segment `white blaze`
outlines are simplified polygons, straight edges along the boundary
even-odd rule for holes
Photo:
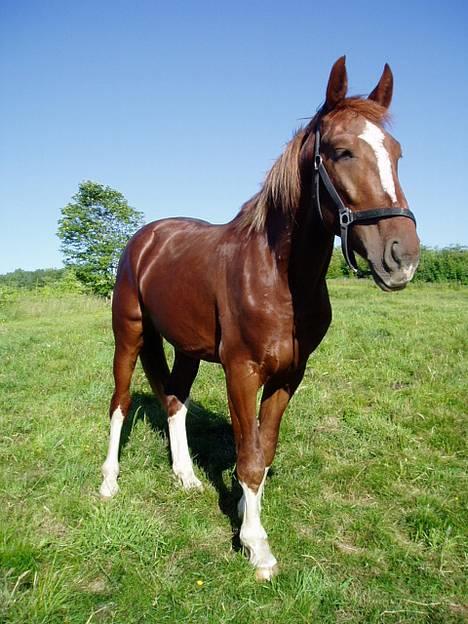
[[[366,119],[364,131],[358,136],[368,143],[374,151],[376,158],[383,190],[389,195],[393,203],[397,203],[397,199],[393,174],[392,167],[389,155],[384,145],[384,141],[385,135],[379,127],[367,120]]]

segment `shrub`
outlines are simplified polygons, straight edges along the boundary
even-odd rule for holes
[[[421,251],[420,263],[414,279],[417,281],[428,282],[455,282],[464,285],[468,285],[468,249],[460,246],[454,246],[441,249],[434,249],[423,247]]]

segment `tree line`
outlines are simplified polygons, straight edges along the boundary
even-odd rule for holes
[[[460,285],[468,285],[468,249],[457,246],[439,249],[422,248],[420,264],[413,280],[417,282],[442,283],[456,283]],[[66,292],[94,292],[92,288],[80,281],[72,269],[60,268],[62,269],[51,268],[29,271],[20,269],[0,275],[0,286],[15,288],[32,291],[47,287]],[[339,278],[354,278],[342,257],[340,248],[335,248],[327,275],[328,279]],[[369,272],[363,268],[361,277],[370,277]]]
[[[77,192],[62,210],[57,233],[60,240],[65,265],[63,269],[40,269],[33,271],[17,270],[0,276],[0,286],[28,290],[48,288],[60,292],[85,292],[106,297],[110,296],[114,284],[119,258],[128,240],[143,224],[143,214],[128,205],[127,200],[119,191],[92,181],[85,181],[80,184]],[[440,249],[422,248],[420,262],[413,281],[428,282],[452,282],[468,286],[468,248],[459,246]],[[335,247],[327,276],[329,278],[352,277],[339,248]],[[360,277],[370,277],[370,273],[362,261]]]

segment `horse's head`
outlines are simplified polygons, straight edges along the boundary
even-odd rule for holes
[[[326,228],[348,239],[343,248],[349,262],[353,249],[367,260],[376,283],[384,290],[397,290],[403,288],[412,278],[419,260],[419,242],[414,221],[398,179],[398,162],[402,155],[400,145],[385,128],[393,87],[393,77],[390,68],[386,64],[379,82],[368,98],[346,98],[347,78],[344,56],[333,65],[328,83],[325,103],[307,140],[309,144],[308,155],[312,158],[312,144],[316,145],[314,171],[316,190],[316,202]],[[353,222],[348,229],[346,222],[349,218]]]

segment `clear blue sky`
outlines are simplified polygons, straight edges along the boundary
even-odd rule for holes
[[[323,99],[330,66],[341,54],[346,54],[351,94],[368,93],[375,85],[386,61],[394,71],[393,132],[405,149],[399,177],[417,219],[423,244],[437,246],[468,243],[468,35],[468,3],[464,1],[424,1],[246,2],[118,0],[43,1],[0,0],[0,273],[20,268],[28,269],[62,266],[56,230],[61,208],[69,201],[83,179],[92,179],[121,190],[132,206],[144,212],[147,221],[171,215],[189,215],[217,222],[228,221],[257,189],[265,174],[303,117],[311,116]]]

